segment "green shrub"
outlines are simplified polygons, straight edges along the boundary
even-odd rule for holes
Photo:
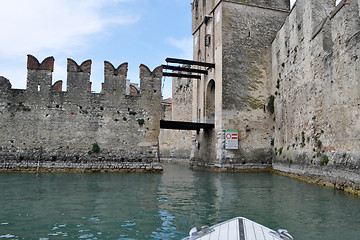
[[[317,143],[317,147],[320,148],[321,148],[322,144],[321,140],[318,140]]]
[[[127,121],[127,119],[124,115],[123,120],[123,121]]]
[[[271,95],[269,98],[268,105],[267,104],[267,109],[273,114],[275,110],[274,107],[275,96]]]
[[[94,143],[92,146],[92,152],[98,153],[99,151],[100,153],[100,148],[98,144],[99,143]]]
[[[280,79],[278,79],[277,82],[276,88],[279,89],[280,89]]]
[[[302,140],[301,147],[303,147],[305,146],[305,134],[303,130],[301,133],[301,136]]]
[[[142,126],[145,122],[145,120],[143,119],[139,119],[137,120],[139,125]]]
[[[329,161],[329,159],[326,155],[324,156],[323,156],[322,160],[321,165],[327,165]]]
[[[282,146],[279,150],[279,155],[281,155],[283,150],[283,148]]]
[[[137,113],[138,112],[130,111],[129,110],[129,115],[134,115],[134,117]]]
[[[272,138],[271,141],[271,146],[274,146],[274,138]]]

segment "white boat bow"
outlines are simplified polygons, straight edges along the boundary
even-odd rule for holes
[[[188,236],[182,240],[247,240],[293,240],[293,238],[286,230],[282,229],[275,231],[262,225],[250,220],[243,217],[238,217],[215,225],[210,227],[204,226],[198,232],[196,228],[192,228]]]

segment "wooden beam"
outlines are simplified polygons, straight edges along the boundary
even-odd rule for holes
[[[166,65],[162,65],[163,69],[167,69],[171,70],[187,72],[196,73],[204,74],[207,75],[208,73],[208,71],[207,70],[203,70],[190,68],[181,67]]]
[[[201,123],[188,122],[174,121],[160,120],[160,128],[163,129],[167,129],[186,130],[195,130],[200,131],[198,130],[203,129],[207,130],[215,128],[215,124]]]
[[[192,65],[202,66],[204,67],[215,68],[215,64],[213,63],[209,63],[196,61],[181,59],[170,58],[166,58],[166,62],[171,63],[176,63]]]
[[[163,72],[163,76],[175,77],[184,78],[188,78],[201,79],[201,76],[199,75],[185,74],[175,73],[171,73]]]

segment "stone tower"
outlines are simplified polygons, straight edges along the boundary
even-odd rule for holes
[[[170,99],[171,103],[170,107],[165,107],[164,105],[165,120],[191,122],[192,118],[192,95],[193,97],[191,79],[186,78],[182,78],[172,77],[172,99]],[[185,130],[181,130],[161,129],[159,138],[160,144],[160,155],[163,160],[170,159],[174,162],[187,162],[189,159],[191,153],[192,139],[193,134],[192,131]],[[172,114],[165,114],[169,111]]]
[[[194,0],[192,4],[192,17],[193,21],[192,30],[194,42],[193,58],[197,61],[215,63],[215,68],[211,68],[208,75],[203,75],[201,80],[193,80],[193,121],[215,123],[215,129],[210,131],[202,131],[197,132],[191,158],[193,166],[218,167],[225,169],[241,169],[254,165],[268,167],[271,160],[271,135],[273,124],[273,120],[267,108],[269,98],[271,42],[289,14],[290,0]],[[238,134],[238,143],[234,147],[234,140],[230,148],[225,137],[229,132]]]

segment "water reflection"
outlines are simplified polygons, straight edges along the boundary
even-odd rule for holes
[[[219,173],[190,170],[187,166],[177,165],[165,165],[165,174],[41,174],[37,175],[16,173],[12,174],[0,173],[1,204],[0,213],[0,239],[170,239],[179,239],[187,235],[188,231],[194,226],[211,225],[238,216],[243,216],[273,228],[287,228],[296,239],[357,239],[360,234],[360,198],[343,192],[286,178],[268,173],[245,174],[233,173]]]

